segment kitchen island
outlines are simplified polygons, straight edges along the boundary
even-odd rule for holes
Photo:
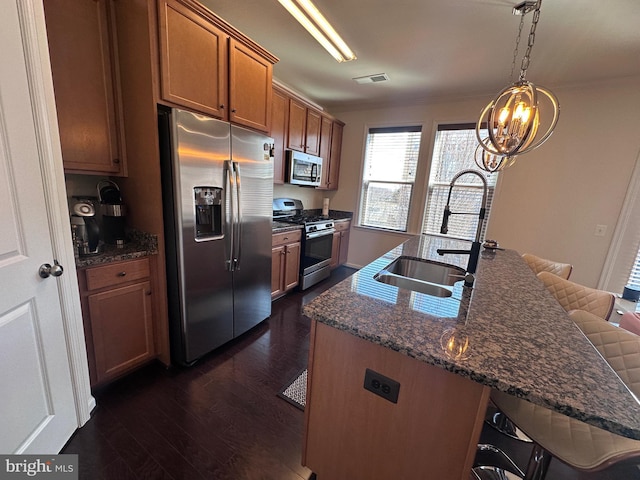
[[[421,235],[405,242],[316,298],[302,310],[312,321],[303,463],[317,473],[319,480],[349,478],[468,478],[491,389],[500,390],[621,435],[640,439],[640,404],[514,250],[482,250],[473,289],[456,283],[451,297],[435,297],[378,282],[373,277],[399,256],[439,261],[466,267],[467,255],[439,255],[436,249],[469,249],[470,243],[442,237]],[[387,391],[399,382],[397,404],[365,389],[367,368],[383,379],[375,385]]]

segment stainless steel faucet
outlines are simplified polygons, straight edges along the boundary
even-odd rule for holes
[[[485,217],[488,194],[488,187],[486,179],[480,172],[470,169],[466,169],[455,174],[450,183],[446,206],[445,206],[441,228],[441,234],[447,234],[449,217],[453,215],[461,214],[466,215],[478,215],[478,221],[475,239],[470,250],[437,249],[439,255],[450,254],[469,254],[469,259],[468,264],[466,269],[468,273],[475,274],[481,246],[480,239]],[[450,201],[453,188],[458,179],[465,174],[472,174],[478,176],[481,180],[483,184],[483,195],[481,207],[479,213],[467,212],[452,212],[450,209]],[[465,279],[465,285],[470,286],[473,284],[473,277],[470,279]]]

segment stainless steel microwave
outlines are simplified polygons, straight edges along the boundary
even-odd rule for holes
[[[287,180],[290,184],[310,186],[320,186],[323,158],[292,150],[286,150],[287,168]]]

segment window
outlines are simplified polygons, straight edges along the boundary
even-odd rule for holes
[[[636,256],[627,284],[629,286],[640,289],[640,249]]]
[[[411,200],[417,167],[421,135],[421,126],[370,128],[367,137],[359,217],[359,225],[397,231],[406,231]]]
[[[478,143],[475,133],[475,124],[457,124],[455,125],[439,125],[436,134],[429,178],[427,203],[423,220],[423,233],[432,234],[439,234],[449,191],[450,180],[461,170],[470,169],[479,170],[474,159],[475,153]],[[481,180],[474,175],[464,175],[455,183],[450,200],[450,208],[453,213],[460,212],[470,213],[466,215],[452,215],[449,219],[447,235],[462,239],[474,239],[477,231],[478,214],[482,203],[483,188]],[[487,208],[481,238],[483,240],[498,174],[481,171],[487,180],[488,188]],[[483,136],[489,135],[486,131],[480,131]]]

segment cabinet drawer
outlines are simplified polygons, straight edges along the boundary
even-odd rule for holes
[[[146,278],[150,276],[149,262],[146,257],[141,259],[123,262],[97,267],[88,268],[86,271],[86,281],[88,290],[95,290],[106,287],[113,286],[136,280]]]
[[[338,221],[334,222],[334,227],[336,231],[342,231],[349,230],[350,226],[350,221]]]
[[[293,230],[281,233],[273,234],[272,239],[272,246],[282,245],[294,242],[299,242],[301,239],[301,229]]]

